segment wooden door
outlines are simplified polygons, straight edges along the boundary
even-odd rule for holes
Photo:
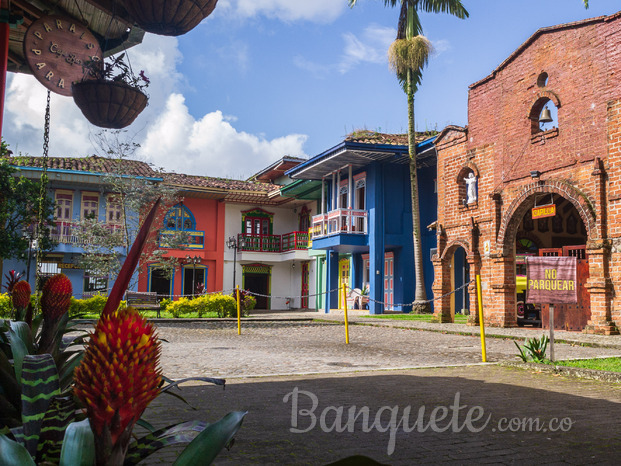
[[[303,262],[301,272],[302,277],[301,278],[302,281],[301,286],[301,296],[302,294],[301,303],[301,308],[305,309],[308,308],[309,298],[308,296],[309,292],[309,262]]]
[[[393,310],[394,288],[394,256],[390,253],[385,255],[384,274],[384,294],[385,310]]]

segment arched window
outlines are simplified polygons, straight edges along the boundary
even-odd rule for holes
[[[196,222],[194,216],[188,208],[181,203],[171,208],[164,218],[164,226],[166,230],[188,231],[192,231],[196,230]]]

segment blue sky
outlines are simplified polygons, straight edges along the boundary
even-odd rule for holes
[[[406,99],[387,63],[386,50],[394,38],[399,9],[385,8],[382,0],[360,0],[354,9],[347,8],[347,0],[220,0],[214,13],[188,34],[176,38],[147,35],[142,44],[128,51],[134,68],[144,70],[151,80],[149,106],[126,133],[142,146],[136,157],[172,172],[245,178],[285,155],[311,157],[339,143],[351,130],[363,128],[385,132],[405,132],[407,128]],[[467,85],[482,79],[539,28],[614,13],[621,9],[617,0],[592,0],[590,9],[585,10],[581,0],[463,0],[471,18],[460,20],[447,15],[422,15],[423,31],[436,47],[416,97],[417,130],[442,129],[448,124],[467,125]],[[10,74],[4,118],[4,137],[16,152],[41,155],[46,90],[31,77]],[[90,136],[99,130],[85,121],[71,98],[52,96],[52,129],[50,137],[50,156],[83,156],[95,153]]]

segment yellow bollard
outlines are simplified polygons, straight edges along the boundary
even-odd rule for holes
[[[349,344],[348,320],[347,306],[346,285],[344,282],[342,285],[343,302],[344,306],[344,316],[345,328],[346,340],[346,344]]]
[[[486,350],[485,333],[483,312],[482,297],[481,286],[481,282],[480,275],[476,275],[476,279],[477,295],[479,312],[480,332],[481,339],[482,357],[482,362],[487,362]]]
[[[241,335],[241,311],[240,298],[240,294],[239,285],[237,285],[236,292],[237,300],[236,298],[237,304],[237,308],[238,328],[238,335]]]

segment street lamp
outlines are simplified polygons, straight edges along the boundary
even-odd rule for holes
[[[193,266],[192,287],[192,297],[196,296],[195,295],[195,276],[196,264],[200,264],[202,260],[200,256],[196,255],[195,256],[191,256],[187,255],[185,259],[185,263],[188,264],[192,264]]]
[[[229,237],[226,243],[227,247],[234,250],[234,257],[233,278],[233,289],[236,290],[236,270],[237,250],[245,248],[245,239],[243,235],[240,235],[238,238],[234,237]]]

